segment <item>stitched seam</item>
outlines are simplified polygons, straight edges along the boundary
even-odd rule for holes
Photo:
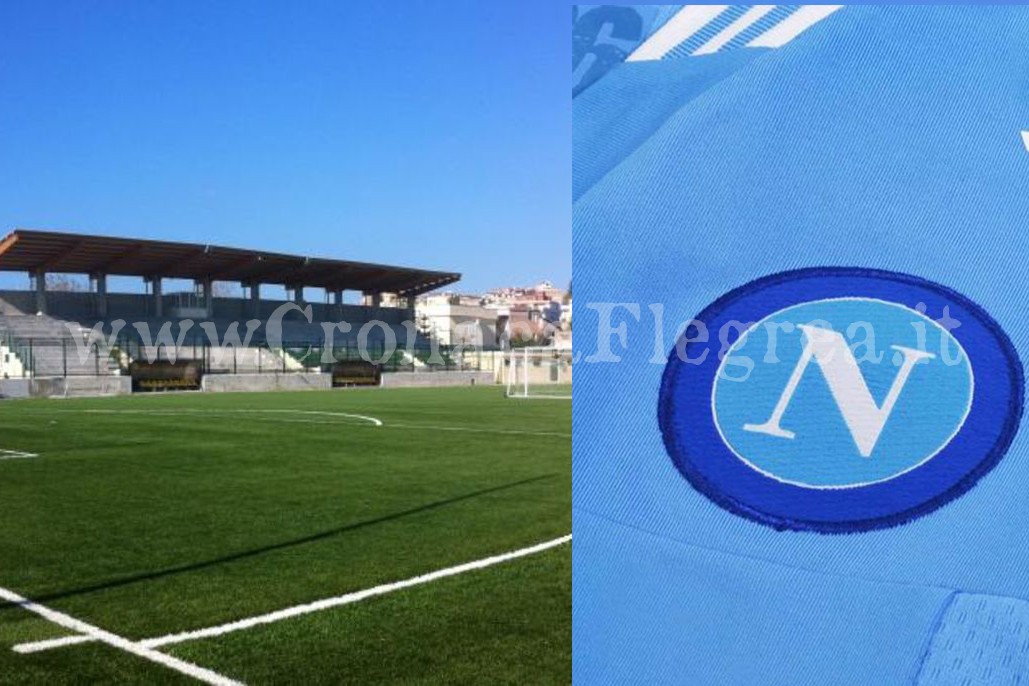
[[[924,669],[936,635],[940,630],[947,614],[960,592],[954,590],[943,602],[928,632],[923,649],[918,660],[915,665],[915,670],[912,682],[912,686],[917,686],[921,679],[923,669]]]

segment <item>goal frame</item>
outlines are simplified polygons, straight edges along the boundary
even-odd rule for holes
[[[529,390],[546,384],[535,383],[530,383],[529,367],[533,360],[548,361],[557,366],[559,376],[562,365],[561,355],[566,354],[570,355],[570,351],[551,347],[527,346],[519,348],[511,348],[506,356],[505,375],[505,395],[509,398],[526,399],[571,400],[572,396],[570,389],[567,393],[557,392],[536,392]],[[560,379],[551,382],[554,386],[565,385],[571,386],[571,380],[564,382]],[[520,368],[524,371],[521,375],[517,373]]]

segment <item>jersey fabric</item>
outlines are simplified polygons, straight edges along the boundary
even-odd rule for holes
[[[682,5],[645,5],[625,6],[603,5],[573,5],[573,80],[572,89],[573,95],[580,93],[607,74],[609,70],[623,61],[671,17],[678,13]]]
[[[574,682],[582,684],[997,684],[1029,684],[1029,443],[1021,427],[1021,360],[1029,359],[1029,295],[1024,266],[1029,250],[1029,150],[1022,134],[1029,126],[1029,8],[850,6],[825,10],[685,5],[636,49],[574,96],[574,266],[578,301],[575,346],[582,361],[575,384],[573,466],[574,553],[573,618]],[[727,495],[738,476],[690,478],[671,446],[689,450],[702,470],[716,446],[687,431],[670,442],[666,425],[669,356],[697,314],[765,301],[782,282],[810,277],[803,289],[839,295],[832,280],[844,277],[869,300],[886,281],[921,290],[929,306],[966,303],[995,347],[967,343],[976,387],[955,390],[996,404],[963,417],[955,441],[994,436],[952,494],[903,509],[910,492],[891,494],[887,503],[906,513],[879,526],[806,527],[787,517],[773,521],[758,516],[764,504]],[[686,390],[673,390],[684,422],[717,404],[683,400]],[[910,399],[927,369],[913,363],[900,403]],[[786,497],[770,504],[790,514],[799,504]],[[952,332],[965,345],[976,322]],[[830,362],[807,365],[829,377]],[[920,462],[909,477],[921,487]],[[857,487],[852,506],[865,505]]]

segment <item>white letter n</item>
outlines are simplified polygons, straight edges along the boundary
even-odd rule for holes
[[[744,430],[789,439],[796,437],[793,432],[782,428],[780,422],[809,363],[813,358],[820,368],[860,454],[869,458],[904,386],[915,364],[921,360],[935,358],[929,353],[900,346],[890,346],[904,355],[904,360],[881,407],[877,405],[860,370],[857,362],[844,337],[839,332],[806,325],[799,325],[807,340],[801,356],[768,420],[760,424],[744,424]]]

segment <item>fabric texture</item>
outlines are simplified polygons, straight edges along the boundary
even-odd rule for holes
[[[917,680],[918,686],[968,686],[974,684],[995,684],[999,686],[1019,686],[1029,679],[1029,601],[977,594],[959,593],[951,597],[933,634],[931,643],[923,661]]]

